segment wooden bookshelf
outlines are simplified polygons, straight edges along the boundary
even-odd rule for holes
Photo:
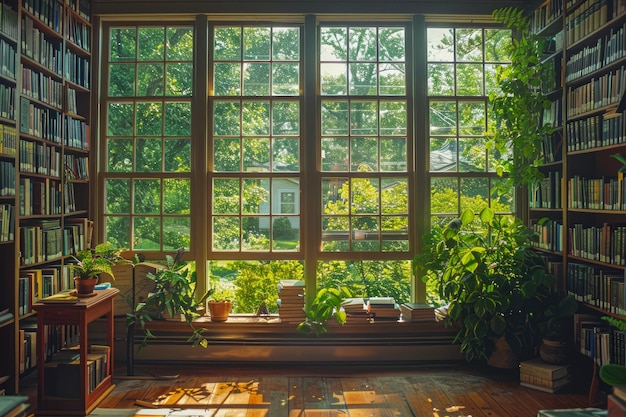
[[[0,323],[0,350],[8,353],[0,363],[0,389],[9,394],[18,394],[21,375],[35,367],[36,361],[28,357],[30,317],[36,315],[32,305],[47,294],[69,288],[71,282],[67,266],[69,255],[84,247],[89,227],[89,181],[90,67],[92,43],[89,1],[53,0],[43,2],[31,0],[0,0],[0,111],[0,311],[7,309],[13,317]],[[19,357],[29,358],[20,364]]]
[[[624,363],[625,357],[621,334],[599,318],[604,315],[626,320],[625,292],[626,238],[626,225],[623,220],[626,212],[626,190],[620,162],[611,155],[626,154],[626,114],[615,111],[626,90],[626,3],[618,0],[547,0],[534,13],[534,31],[556,39],[557,51],[548,58],[554,60],[556,72],[555,89],[550,94],[555,105],[548,121],[555,121],[556,135],[561,138],[560,160],[547,160],[542,169],[549,181],[545,188],[553,187],[560,180],[558,191],[550,193],[541,188],[530,190],[529,223],[550,237],[541,242],[540,248],[553,263],[559,265],[561,287],[580,301],[582,308],[575,320],[589,325],[574,326],[576,349],[591,359],[595,369],[605,363]],[[539,224],[544,216],[550,220]]]

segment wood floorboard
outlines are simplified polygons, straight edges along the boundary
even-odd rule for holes
[[[475,367],[464,364],[392,366],[384,365],[350,365],[330,364],[315,366],[272,366],[212,365],[202,366],[153,366],[143,371],[161,375],[178,375],[177,378],[152,378],[137,368],[137,377],[114,377],[115,390],[99,404],[99,408],[118,409],[147,408],[136,405],[137,399],[157,407],[179,407],[205,409],[214,417],[536,417],[538,410],[587,407],[587,392],[585,384],[575,383],[558,393],[550,394],[519,386],[519,374],[514,372],[502,373],[483,367]],[[24,388],[32,404],[36,404],[36,377],[33,382]]]

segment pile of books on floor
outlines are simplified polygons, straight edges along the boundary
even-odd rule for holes
[[[417,322],[430,321],[435,321],[434,311],[434,307],[428,304],[424,303],[412,303],[408,302],[400,305],[402,316],[403,321]]]
[[[526,387],[531,388],[550,393],[556,392],[565,386],[569,383],[569,374],[567,365],[557,365],[547,363],[540,358],[535,358],[520,363],[520,385]]]
[[[300,280],[281,280],[278,285],[278,295],[279,297],[277,301],[279,315],[281,322],[296,323],[300,323],[305,320],[304,303],[304,292],[305,288],[304,283]]]
[[[22,417],[27,415],[27,412],[30,406],[25,402],[29,400],[27,396],[13,395],[0,395],[0,416],[5,417]]]
[[[342,307],[346,314],[346,324],[353,323],[368,323],[371,318],[371,314],[367,311],[363,297],[356,297],[354,298],[346,298],[342,303]]]
[[[366,310],[372,317],[374,321],[398,321],[401,313],[400,308],[393,297],[370,297],[365,300],[365,306]]]

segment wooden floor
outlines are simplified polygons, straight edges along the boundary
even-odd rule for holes
[[[179,407],[209,409],[215,417],[233,416],[250,417],[366,417],[446,417],[468,416],[477,417],[535,417],[540,409],[588,407],[587,388],[574,384],[556,395],[520,387],[518,376],[515,372],[472,367],[465,365],[376,365],[372,366],[358,365],[342,366],[325,364],[318,366],[229,366],[221,365],[136,367],[134,377],[115,377],[115,390],[100,404],[99,408],[147,408],[137,405],[137,400],[165,408]],[[154,375],[171,379],[151,379]]]

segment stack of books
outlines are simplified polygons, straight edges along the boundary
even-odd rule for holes
[[[405,321],[415,322],[426,321],[435,321],[434,307],[428,304],[424,303],[407,303],[400,304],[400,308],[402,313],[402,319]]]
[[[546,363],[540,358],[535,358],[520,363],[520,385],[531,388],[550,393],[556,392],[565,386],[569,383],[569,374],[567,365],[558,365]]]
[[[371,297],[365,300],[365,308],[375,321],[397,321],[400,317],[401,312],[400,308],[393,297]]]
[[[305,287],[303,282],[299,280],[281,280],[278,285],[278,293],[279,297],[277,301],[279,315],[281,322],[296,323],[300,323],[305,320],[304,303],[304,291]]]
[[[11,395],[2,395],[0,398],[0,416],[7,417],[19,417],[26,416],[29,405],[25,402],[29,400],[27,396]]]
[[[365,306],[364,299],[360,297],[354,298],[348,298],[343,301],[342,307],[346,314],[346,324],[351,323],[366,323],[370,321],[371,315],[366,309]]]

